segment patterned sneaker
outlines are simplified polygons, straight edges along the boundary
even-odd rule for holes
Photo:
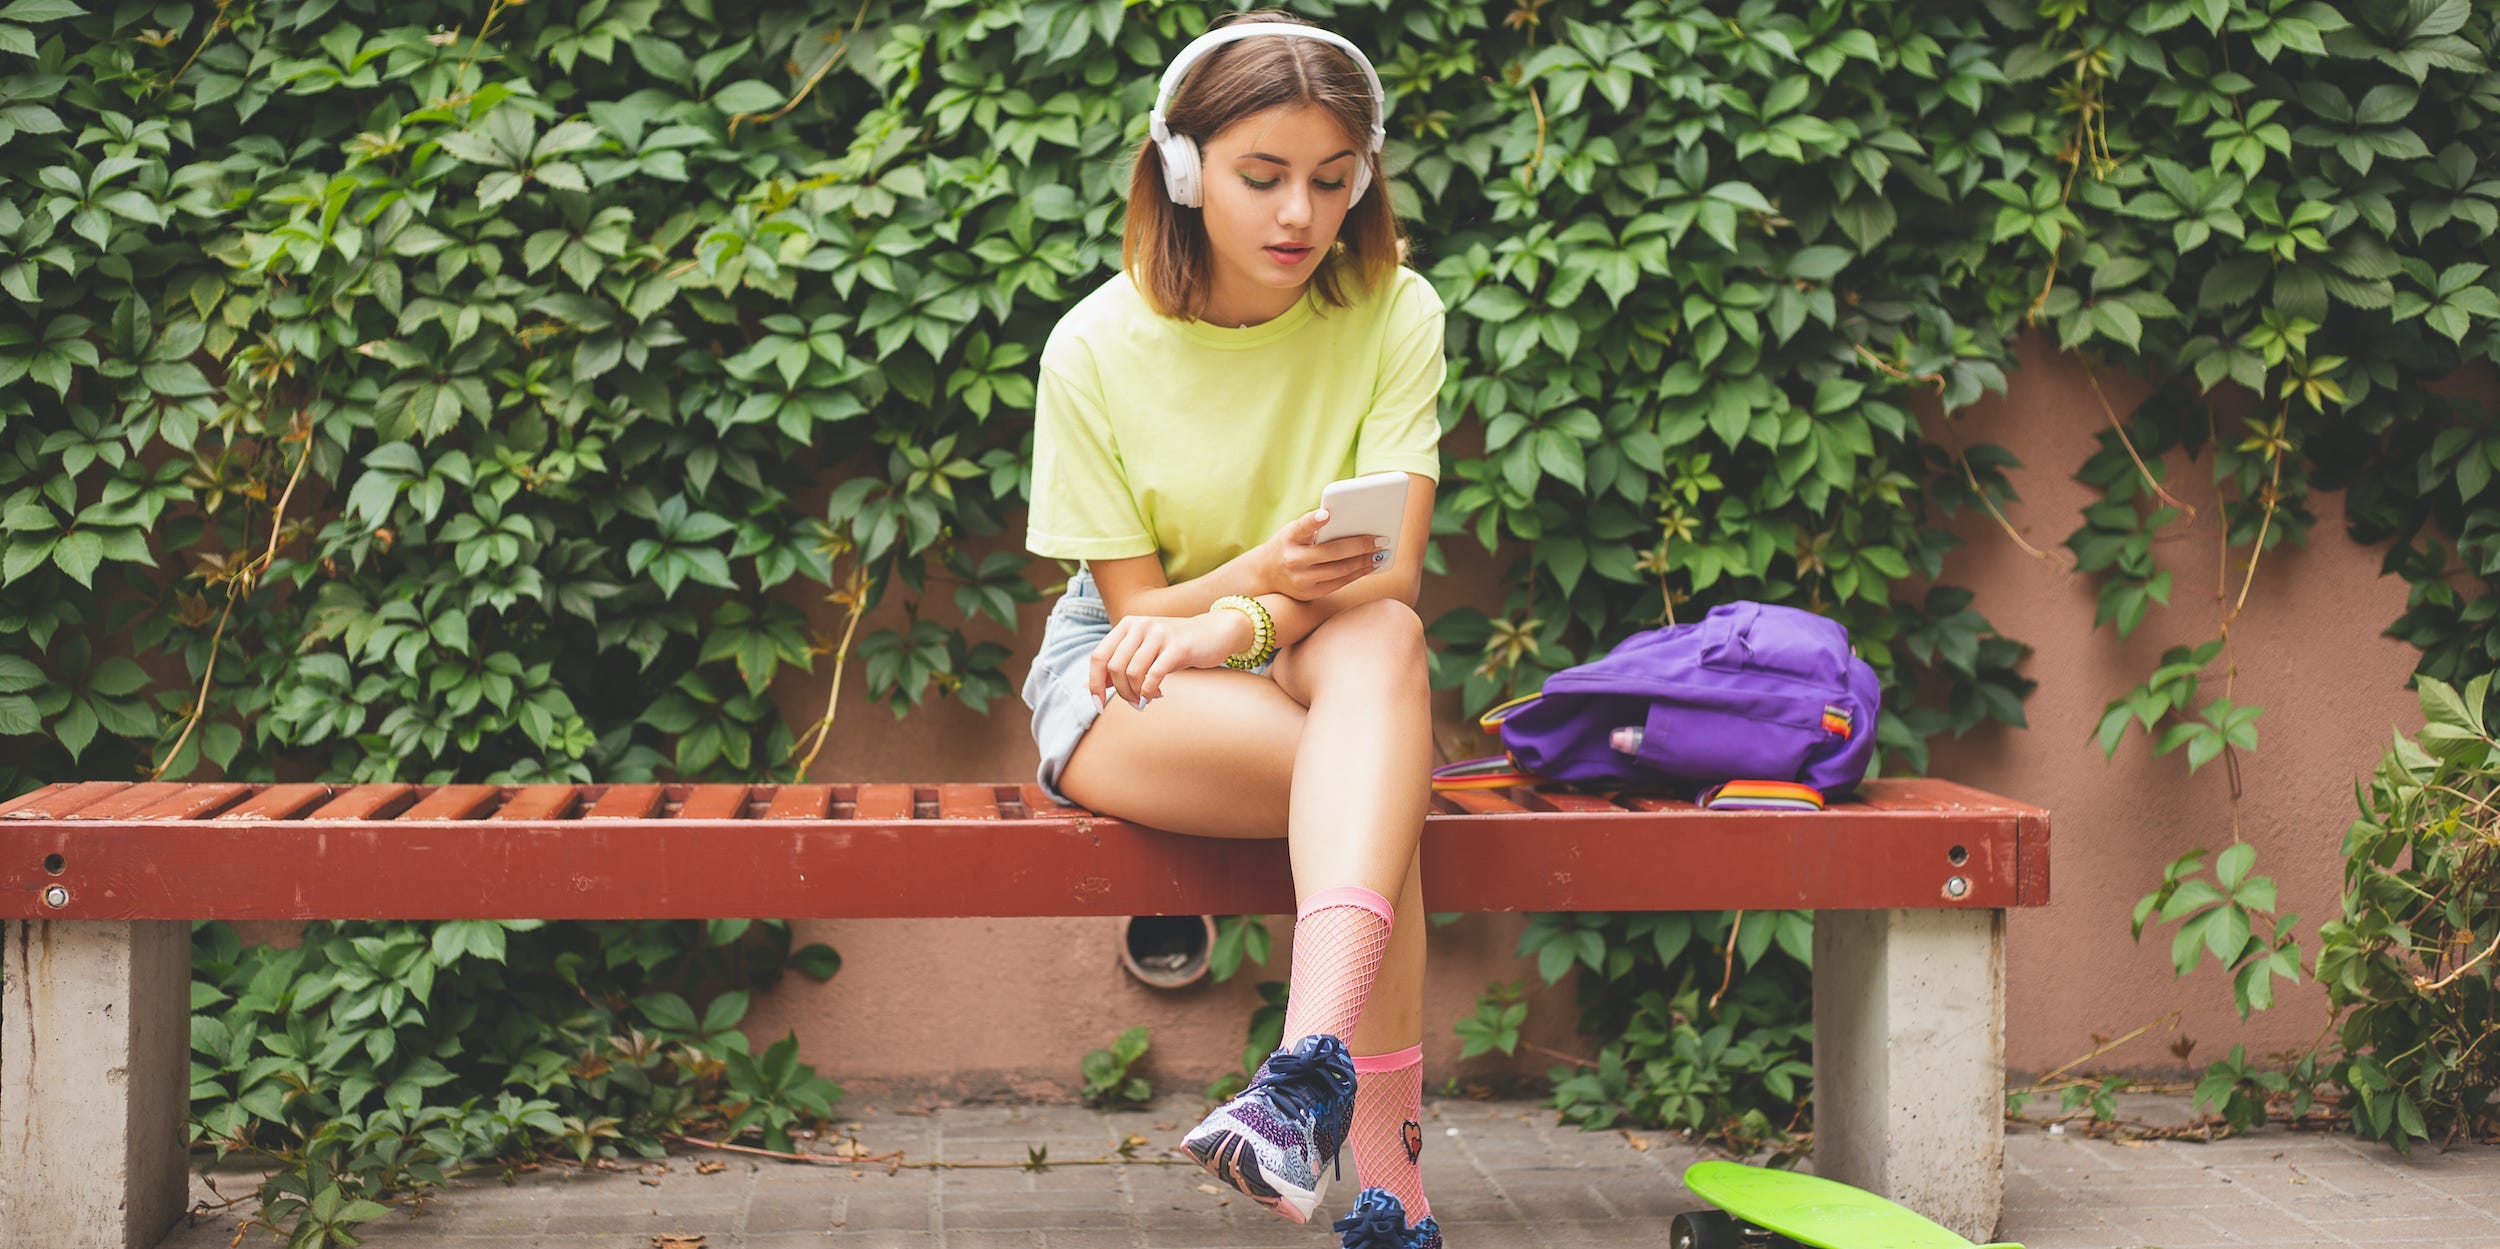
[[[1342,1235],[1342,1249],[1442,1249],[1443,1241],[1437,1223],[1429,1215],[1410,1228],[1406,1225],[1402,1203],[1395,1195],[1377,1187],[1361,1190],[1350,1214],[1331,1226]]]
[[[1253,1076],[1249,1088],[1216,1109],[1183,1139],[1182,1147],[1214,1176],[1294,1223],[1305,1223],[1322,1197],[1351,1123],[1356,1080],[1351,1057],[1339,1037],[1316,1033],[1270,1055]]]

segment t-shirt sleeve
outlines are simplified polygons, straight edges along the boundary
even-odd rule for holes
[[[1412,472],[1437,482],[1440,470],[1437,445],[1441,430],[1437,414],[1438,398],[1445,376],[1443,304],[1429,282],[1414,274],[1409,276],[1387,334],[1380,383],[1359,432],[1355,470],[1358,475],[1394,470]]]
[[[1026,546],[1034,555],[1083,560],[1125,558],[1155,553],[1157,547],[1129,489],[1098,388],[1075,379],[1047,350],[1040,368],[1035,405],[1036,430]]]

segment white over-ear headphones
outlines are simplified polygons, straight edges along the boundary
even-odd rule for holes
[[[1250,22],[1221,27],[1195,39],[1180,52],[1163,75],[1150,116],[1150,135],[1160,154],[1168,197],[1182,206],[1201,206],[1204,201],[1203,172],[1198,144],[1188,136],[1171,132],[1164,112],[1192,65],[1217,47],[1253,37],[1275,35],[1316,39],[1345,51],[1361,69],[1371,89],[1375,109],[1366,139],[1368,151],[1359,155],[1352,177],[1349,204],[1359,203],[1370,182],[1372,161],[1383,149],[1385,141],[1385,95],[1372,64],[1353,43],[1335,34],[1315,27],[1285,22]]]

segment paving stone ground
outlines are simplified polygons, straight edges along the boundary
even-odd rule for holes
[[[645,1249],[672,1244],[709,1249],[1221,1249],[1334,1245],[1324,1226],[1298,1228],[1211,1185],[1195,1167],[1157,1164],[1201,1109],[1195,1099],[1172,1097],[1139,1112],[1106,1114],[1072,1106],[988,1105],[915,1113],[854,1107],[858,1147],[912,1162],[984,1163],[962,1169],[809,1166],[694,1152],[624,1173],[547,1168],[503,1181],[464,1180],[414,1218],[395,1213],[361,1231],[370,1249]],[[2344,1136],[2270,1130],[2213,1144],[2159,1142],[2124,1145],[2023,1126],[2009,1128],[2003,1237],[2036,1249],[2198,1249],[2203,1246],[2500,1249],[2500,1148],[2419,1151],[2410,1160]],[[1676,1178],[1704,1152],[1668,1137],[1579,1132],[1531,1102],[1429,1102],[1425,1179],[1452,1249],[1662,1249],[1673,1214],[1695,1206]],[[228,1214],[204,1216],[166,1237],[159,1249],[227,1249],[239,1220]],[[1147,1138],[1133,1162],[1093,1165],[1131,1135]],[[2128,1109],[2144,1118],[2178,1117],[2184,1106],[2137,1099]],[[1351,1171],[1326,1204],[1333,1219],[1352,1197]],[[251,1175],[220,1176],[228,1194],[250,1188]],[[1035,1172],[1022,1166],[1037,1146],[1054,1166]],[[257,1230],[242,1243],[275,1243]],[[195,1176],[195,1199],[211,1196]]]

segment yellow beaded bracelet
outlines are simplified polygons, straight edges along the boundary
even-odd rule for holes
[[[1274,622],[1266,608],[1254,598],[1238,595],[1228,595],[1214,601],[1209,610],[1228,609],[1240,612],[1249,618],[1254,628],[1254,641],[1248,649],[1225,660],[1224,665],[1235,670],[1253,671],[1273,658],[1276,651]]]

